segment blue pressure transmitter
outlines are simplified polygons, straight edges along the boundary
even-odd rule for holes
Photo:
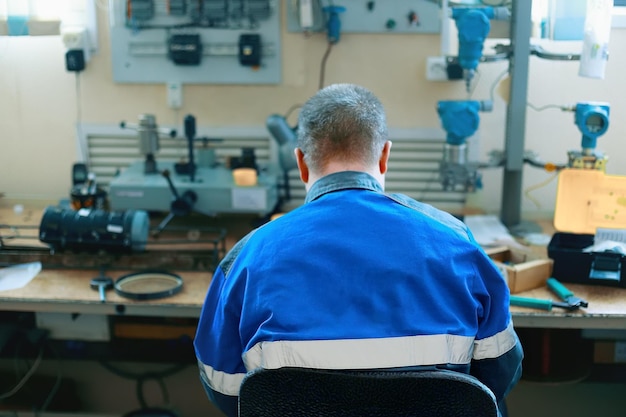
[[[580,102],[574,106],[562,108],[565,110],[575,112],[574,122],[582,134],[582,141],[581,150],[572,150],[568,152],[568,166],[572,168],[605,170],[608,157],[596,150],[597,139],[608,131],[609,124],[609,115],[610,107],[608,103],[600,102]]]
[[[479,126],[480,119],[478,113],[480,111],[492,111],[492,101],[462,100],[447,100],[437,102],[437,112],[440,118],[442,126],[447,133],[446,142],[451,145],[459,145],[464,144],[466,139],[474,134]]]
[[[455,20],[458,33],[458,43],[459,41],[458,56],[459,64],[463,70],[463,78],[465,79],[468,90],[476,69],[482,56],[484,42],[490,31],[490,19],[493,19],[495,15],[493,7],[482,7],[478,8],[466,7],[453,7],[451,10],[451,17]]]
[[[608,130],[609,124],[609,116],[610,108],[607,103],[589,102],[575,104],[575,123],[583,135],[582,140],[582,149],[595,149],[597,138],[604,134]]]
[[[459,186],[465,191],[474,191],[482,186],[480,173],[478,172],[479,164],[468,160],[468,150],[466,140],[478,130],[480,119],[478,113],[482,111],[491,111],[493,106],[490,100],[483,101],[471,100],[449,100],[437,102],[437,112],[440,118],[441,124],[446,133],[446,142],[444,146],[443,158],[439,166],[441,182],[444,190],[452,190]]]

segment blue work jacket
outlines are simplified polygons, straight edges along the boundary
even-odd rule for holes
[[[500,403],[521,376],[522,349],[512,324],[509,308],[509,292],[505,279],[462,222],[449,214],[400,194],[385,194],[380,184],[367,173],[347,171],[328,175],[315,182],[309,191],[304,205],[256,229],[237,243],[223,259],[214,274],[201,314],[194,343],[202,382],[211,400],[229,416],[237,416],[237,398],[241,382],[246,373],[257,368],[299,367],[325,369],[401,369],[439,366],[474,375],[492,390]]]

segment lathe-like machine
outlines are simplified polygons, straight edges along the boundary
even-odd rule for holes
[[[145,156],[145,160],[135,162],[121,171],[109,184],[109,205],[112,210],[126,210],[131,209],[171,213],[167,221],[173,216],[196,212],[212,216],[224,213],[244,213],[265,216],[277,210],[280,203],[278,184],[280,170],[279,166],[258,166],[253,148],[244,148],[240,157],[231,159],[230,166],[218,163],[215,158],[214,149],[207,147],[196,147],[197,142],[210,140],[206,138],[196,138],[196,129],[195,118],[189,114],[184,120],[185,136],[188,147],[188,159],[183,162],[156,159],[156,155],[159,150],[159,135],[167,134],[171,137],[177,136],[175,131],[158,128],[154,115],[142,114],[137,125],[122,122],[121,127],[138,130],[141,153]],[[252,185],[241,185],[236,182],[233,173],[238,169],[252,170]]]

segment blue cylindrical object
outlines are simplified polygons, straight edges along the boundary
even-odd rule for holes
[[[341,21],[339,17],[339,13],[346,11],[345,7],[339,6],[327,6],[322,9],[328,14],[327,27],[327,36],[329,43],[334,44],[340,41],[341,28]]]

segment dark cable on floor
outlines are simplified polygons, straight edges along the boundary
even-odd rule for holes
[[[157,377],[156,375],[151,375],[147,374],[137,379],[136,384],[136,393],[139,403],[142,408],[148,408],[148,405],[145,399],[144,392],[144,383],[150,380],[154,380],[158,384],[162,394],[163,402],[166,405],[170,403],[169,398],[169,393],[165,384],[162,378]]]
[[[62,368],[63,370],[63,362],[58,352],[49,344],[47,344],[48,349],[54,354],[57,360],[57,372],[55,382],[53,386],[48,395],[42,404],[34,413],[35,417],[38,417],[47,409],[60,387],[63,377]]]
[[[163,399],[164,404],[169,404],[169,394],[167,388],[163,379],[167,377],[176,374],[184,369],[189,365],[185,364],[175,365],[168,369],[159,372],[151,371],[139,373],[134,373],[119,369],[107,362],[103,361],[99,361],[100,365],[112,373],[122,378],[134,380],[136,383],[136,393],[139,404],[143,408],[149,408],[148,404],[146,402],[144,392],[144,385],[147,380],[155,380],[159,385]]]
[[[4,393],[0,394],[0,400],[3,400],[12,396],[18,392],[29,380],[34,374],[38,368],[41,363],[43,358],[44,349],[45,348],[41,347],[34,362],[27,371],[21,378],[15,386],[8,391]]]
[[[12,388],[5,392],[0,394],[0,402],[14,395],[24,388],[28,382],[39,368],[43,361],[46,349],[53,353],[57,360],[57,371],[55,381],[50,391],[39,408],[33,408],[34,417],[38,417],[41,413],[47,409],[60,387],[62,380],[62,361],[60,355],[53,348],[50,344],[47,339],[41,340],[34,343],[27,336],[18,338],[16,342],[15,353],[13,362],[15,374],[18,380]],[[38,352],[32,364],[28,360],[24,360],[26,367],[22,375],[20,359],[22,351],[21,347],[26,340],[34,346],[39,346]]]

